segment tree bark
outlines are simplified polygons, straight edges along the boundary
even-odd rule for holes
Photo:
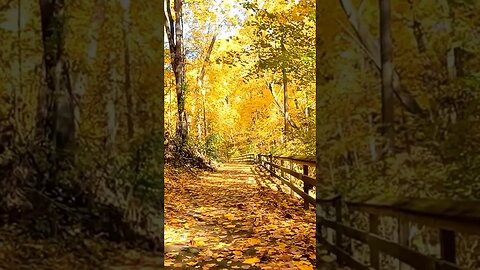
[[[129,16],[129,10],[130,0],[122,0],[123,16],[123,24],[122,31],[124,47],[124,74],[125,78],[124,85],[125,96],[127,108],[127,112],[126,116],[127,122],[127,134],[129,141],[134,137],[133,104],[133,99],[131,85],[130,62],[129,40],[128,38],[130,25]]]
[[[100,29],[104,23],[105,19],[105,4],[104,0],[96,0],[93,13],[90,19],[90,30],[87,37],[88,39],[83,58],[77,63],[84,63],[89,70],[94,64],[96,57]],[[72,83],[74,100],[74,105],[75,127],[78,128],[81,118],[80,104],[88,86],[88,74],[76,66],[73,67]]]
[[[426,49],[425,41],[422,26],[420,21],[418,21],[417,16],[416,18],[413,0],[408,0],[409,6],[410,6],[410,10],[412,13],[412,25],[411,25],[417,46],[418,52],[421,54],[425,53]]]
[[[271,93],[275,103],[282,114],[284,114],[285,111],[278,96],[277,95],[274,90],[273,83],[274,82],[269,82],[266,78],[266,76],[264,76],[264,79],[266,83],[267,88],[270,92]],[[284,115],[286,118],[290,126],[296,129],[298,129],[298,127],[294,121],[293,121],[289,115],[286,116]]]
[[[287,138],[288,134],[288,128],[289,124],[288,120],[289,118],[288,105],[288,97],[287,80],[287,76],[285,68],[282,68],[282,79],[283,83],[284,101],[284,131],[285,139]]]
[[[393,105],[394,99],[394,95],[392,85],[393,74],[392,57],[391,19],[391,11],[390,0],[379,0],[380,16],[380,39],[381,59],[382,67],[381,65],[382,83],[382,122],[383,126],[382,131],[386,141],[386,152],[392,154],[394,150],[394,109]]]
[[[361,21],[359,17],[359,13],[354,8],[351,0],[340,0],[341,5],[349,21],[361,43],[364,47],[368,55],[380,71],[382,65],[381,60],[379,44],[375,40],[370,33],[366,24]],[[414,98],[408,91],[401,86],[399,74],[394,69],[393,74],[393,89],[396,97],[400,102],[410,113],[423,115],[423,111]]]
[[[287,76],[285,64],[286,63],[282,62],[282,80],[284,96],[284,129],[285,141],[287,140],[288,132],[288,127],[289,123],[288,121],[289,117],[288,106],[288,95],[287,80]],[[284,38],[282,35],[281,40],[281,45],[280,43],[282,54],[286,54],[286,50],[284,44]]]
[[[170,49],[171,61],[176,83],[177,107],[177,116],[176,135],[179,142],[180,146],[184,146],[186,142],[188,134],[187,123],[187,118],[185,108],[185,92],[186,88],[185,79],[185,59],[183,49],[183,33],[182,20],[183,16],[182,5],[182,0],[174,0],[175,20],[173,17],[170,5],[170,0],[166,0],[166,12],[165,19],[169,22],[165,24],[166,31]]]
[[[73,100],[67,63],[63,56],[64,42],[64,1],[60,0],[39,0],[41,19],[41,24],[43,48],[43,59],[45,67],[45,76],[46,88],[45,99],[41,98],[39,101],[40,110],[44,112],[40,113],[39,126],[43,126],[43,139],[53,146],[49,154],[52,165],[56,164],[60,161],[73,161],[71,152],[74,142],[75,128],[73,106]]]
[[[205,139],[207,135],[206,124],[206,110],[205,106],[206,100],[206,92],[204,88],[203,90],[205,72],[206,68],[209,63],[209,59],[211,54],[219,32],[220,27],[219,26],[213,35],[204,58],[201,69],[197,78],[197,88],[195,92],[195,97],[193,101],[192,107],[192,113],[196,114],[197,118],[197,136],[199,140],[202,134],[201,127],[201,113],[196,113],[195,109],[195,105],[197,101],[198,97],[198,93],[201,92],[202,96],[202,104],[204,132],[203,133]]]
[[[106,116],[107,124],[107,130],[105,147],[108,154],[111,155],[114,153],[115,149],[116,133],[117,135],[118,123],[116,110],[117,98],[117,86],[114,79],[114,75],[112,69],[112,64],[114,57],[114,52],[110,52],[106,73],[110,78],[113,83],[109,86],[111,89],[106,96],[105,112]]]
[[[23,141],[24,137],[23,132],[23,120],[21,116],[21,103],[19,98],[23,96],[22,71],[22,57],[21,28],[21,0],[18,0],[17,13],[17,28],[18,56],[17,61],[18,59],[18,73],[19,71],[18,80],[18,91],[14,91],[14,98],[13,96],[14,104],[14,110],[15,130],[19,137],[20,141]]]
[[[207,135],[207,129],[206,112],[206,92],[204,88],[202,91],[202,97],[203,115],[203,120],[204,134],[204,138],[206,141]]]

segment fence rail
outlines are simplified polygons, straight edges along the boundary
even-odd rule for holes
[[[331,207],[335,209],[335,219],[331,220],[321,216],[317,218],[317,228],[321,233],[323,228],[329,228],[335,230],[335,245],[329,242],[321,235],[319,240],[342,261],[354,269],[380,269],[380,263],[379,256],[380,252],[391,256],[416,269],[432,270],[437,269],[461,269],[456,263],[456,233],[480,234],[480,211],[475,202],[458,202],[442,200],[409,198],[395,199],[382,197],[366,198],[344,201],[339,196],[326,200],[316,200],[321,208]],[[410,233],[409,223],[415,223],[438,229],[440,250],[439,258],[423,254],[408,247],[408,237]],[[343,247],[344,236],[361,242],[369,246],[370,254],[369,264],[365,265],[351,257]],[[345,224],[342,219],[344,210],[362,212],[368,214],[368,231],[364,231]],[[394,242],[383,238],[379,233],[380,217],[389,217],[396,218],[398,242]]]
[[[315,186],[316,181],[314,177],[309,176],[310,172],[310,167],[315,166],[314,158],[308,157],[300,157],[296,156],[292,157],[284,157],[269,155],[263,155],[259,154],[257,159],[258,163],[263,167],[270,172],[271,175],[277,177],[293,191],[304,199],[304,208],[308,210],[309,204],[315,205],[315,199],[309,195],[309,191]],[[286,174],[290,175],[297,179],[301,180],[303,183],[303,191],[286,178]],[[302,172],[296,172],[294,169],[294,164],[302,166]],[[284,167],[288,161],[290,168]]]
[[[457,263],[457,245],[456,240],[458,233],[480,235],[480,212],[479,201],[457,201],[413,198],[361,197],[345,200],[339,195],[333,195],[328,198],[314,198],[308,195],[308,191],[316,185],[316,179],[311,174],[310,167],[316,167],[315,157],[284,157],[269,155],[256,155],[250,154],[242,156],[244,160],[253,160],[283,182],[304,199],[306,209],[310,203],[317,206],[317,238],[329,251],[336,255],[338,261],[355,269],[365,270],[370,269],[381,269],[380,253],[396,258],[400,262],[397,269],[407,269],[412,268],[424,270],[445,270],[462,269]],[[438,258],[424,254],[409,247],[410,224],[419,224],[438,230],[438,236],[440,251]],[[369,247],[369,258],[368,263],[361,262],[353,257],[344,245],[345,241],[357,240]],[[381,220],[384,216],[396,219],[397,241],[388,240],[380,235],[379,231]],[[345,218],[356,212],[368,215],[368,230],[361,230],[345,223]],[[304,190],[298,188],[285,178],[285,173],[304,182]],[[323,235],[328,229],[335,231],[332,243]],[[302,173],[296,172],[293,168],[293,164],[302,165]],[[333,219],[327,217],[328,210],[334,210]],[[285,167],[286,162],[290,163],[290,168]]]
[[[255,154],[244,154],[242,155],[241,155],[233,157],[230,158],[230,161],[237,162],[243,162],[254,163],[256,161],[255,156]]]

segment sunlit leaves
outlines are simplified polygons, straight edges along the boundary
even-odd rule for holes
[[[300,201],[285,194],[271,189],[265,179],[251,173],[250,168],[246,166],[227,164],[225,168],[216,173],[202,174],[197,178],[182,172],[174,172],[167,168],[166,177],[166,265],[173,266],[175,262],[179,268],[183,265],[198,266],[205,269],[216,267],[247,269],[288,269],[311,269],[315,259],[314,212],[302,210]],[[284,219],[287,211],[291,218]]]

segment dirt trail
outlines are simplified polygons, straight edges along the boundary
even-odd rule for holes
[[[307,211],[302,208],[303,202],[297,198],[274,190],[276,185],[272,183],[269,177],[256,166],[237,163],[229,163],[222,166],[216,173],[201,173],[197,176],[181,177],[166,180],[165,201],[166,214],[165,223],[165,269],[312,269],[315,262],[315,213],[312,207]]]

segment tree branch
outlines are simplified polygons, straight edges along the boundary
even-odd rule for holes
[[[377,69],[381,70],[380,52],[379,42],[375,40],[370,33],[367,27],[360,19],[357,11],[353,7],[351,0],[340,0],[341,5],[350,23],[359,39],[368,51],[368,55],[375,64]],[[423,111],[420,107],[417,102],[411,94],[401,86],[400,82],[400,78],[398,72],[394,69],[393,80],[393,86],[394,92],[396,97],[400,102],[410,113],[417,114],[423,114]]]
[[[163,15],[165,19],[165,28],[169,45],[171,59],[173,62],[173,55],[175,54],[175,50],[174,27],[174,23],[171,9],[170,4],[170,0],[166,0],[166,13],[168,14],[163,14]]]
[[[279,109],[279,110],[285,117],[285,112],[283,107],[281,104],[277,95],[274,91],[273,86],[273,82],[268,82],[268,79],[267,81],[266,76],[264,76],[264,79],[266,83],[267,87],[272,95],[273,98],[275,103]],[[288,122],[293,128],[298,129],[298,126],[293,121],[290,116],[291,115],[287,115],[287,120]],[[264,75],[266,75],[265,72]]]

